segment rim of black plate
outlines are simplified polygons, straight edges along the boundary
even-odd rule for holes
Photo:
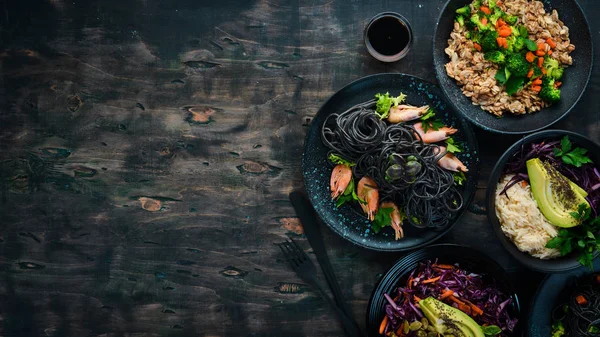
[[[312,197],[308,194],[308,198],[319,219],[328,226],[335,233],[347,241],[357,246],[374,251],[389,252],[401,252],[414,250],[428,246],[435,242],[448,233],[459,221],[472,203],[476,193],[474,191],[465,202],[465,206],[459,210],[455,221],[442,230],[437,233],[437,235],[428,240],[416,245],[408,247],[393,247],[387,248],[370,246],[358,241],[343,235],[342,231],[321,218],[317,211]],[[437,85],[420,77],[403,73],[379,73],[365,76],[357,79],[345,85],[330,96],[321,106],[317,112],[316,117],[329,102],[335,96],[340,92],[361,82],[372,78],[384,76],[399,76],[408,77],[427,84],[441,91]],[[306,145],[311,133],[314,124],[311,123],[310,129],[305,136],[303,145],[302,160],[302,170],[303,180],[306,179],[306,163],[305,159],[306,153]],[[479,156],[479,151],[478,142],[471,124],[467,122],[464,125],[464,130],[472,135],[474,140],[472,147]],[[481,168],[481,164],[478,156],[476,170],[473,171],[476,179],[478,180]],[[453,106],[448,105],[448,110],[455,114],[458,114]],[[441,96],[439,97],[441,100],[447,103],[447,99]],[[460,114],[456,116],[460,119]]]
[[[470,122],[483,130],[499,134],[524,135],[540,131],[552,126],[565,118],[575,107],[579,102],[587,89],[593,71],[594,65],[593,59],[594,53],[593,35],[592,35],[589,23],[584,11],[576,0],[571,0],[582,13],[587,31],[590,37],[591,37],[590,44],[592,58],[591,67],[586,79],[584,89],[580,91],[579,95],[573,104],[560,116],[546,125],[535,129],[523,131],[502,131],[488,127],[479,122],[469,114],[462,112],[450,98],[444,87],[440,85],[440,89],[446,101],[448,101],[454,110]],[[435,36],[436,38],[439,27],[439,23],[447,8],[450,3],[456,0],[448,0],[443,6],[437,18],[432,39],[432,52],[435,53],[436,41]],[[437,82],[440,83],[440,77],[442,76],[435,65],[435,54],[433,57],[435,74]]]

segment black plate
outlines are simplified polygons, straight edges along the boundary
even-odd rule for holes
[[[533,114],[517,116],[508,115],[502,118],[497,118],[473,104],[470,99],[464,95],[454,79],[450,78],[446,73],[444,65],[450,60],[444,51],[447,46],[455,17],[455,10],[471,2],[467,0],[449,0],[441,12],[434,35],[433,50],[434,64],[437,78],[443,92],[455,109],[471,122],[485,130],[508,134],[521,134],[533,132],[548,127],[567,115],[582,96],[590,78],[593,60],[593,49],[591,35],[586,18],[577,2],[573,0],[547,0],[543,1],[546,11],[557,8],[560,19],[569,27],[571,43],[575,45],[575,49],[572,53],[573,65],[565,70],[560,102]]]
[[[552,318],[551,320],[552,310],[558,305],[560,305],[560,299],[566,287],[574,280],[584,275],[593,272],[587,269],[579,269],[568,273],[549,275],[541,284],[535,295],[529,312],[527,334],[530,337],[547,337],[551,336],[551,330]],[[594,264],[594,272],[600,271],[600,260],[596,260]]]
[[[513,298],[512,315],[520,320],[520,307],[518,298],[504,269],[494,260],[482,252],[468,247],[449,244],[439,244],[430,246],[409,254],[397,261],[380,280],[374,289],[369,302],[367,312],[367,332],[369,336],[379,336],[378,332],[379,326],[385,314],[384,306],[387,302],[383,294],[393,292],[396,287],[405,283],[408,276],[422,261],[438,259],[439,263],[448,264],[459,263],[461,268],[472,272],[485,274],[495,281],[501,291]],[[513,335],[518,336],[522,326],[520,321],[516,327]]]
[[[490,179],[487,185],[486,197],[487,215],[494,232],[502,244],[509,252],[514,257],[526,266],[532,269],[543,272],[552,273],[564,272],[581,267],[578,261],[576,255],[570,255],[553,259],[545,260],[539,259],[521,251],[505,236],[500,227],[500,224],[495,213],[495,194],[496,186],[509,159],[520,149],[523,144],[528,144],[534,142],[540,142],[545,139],[560,140],[563,136],[568,135],[571,141],[579,146],[588,150],[588,154],[594,163],[600,163],[600,146],[582,135],[573,132],[561,130],[547,130],[533,134],[522,139],[511,146],[502,156],[498,161],[492,172]]]
[[[475,136],[469,124],[454,113],[440,97],[440,91],[435,85],[413,76],[402,74],[379,74],[362,78],[346,86],[332,96],[321,108],[313,120],[305,141],[305,145],[302,159],[304,182],[308,196],[317,213],[332,230],[356,245],[371,249],[385,251],[403,251],[423,246],[436,240],[449,231],[473,199],[479,172],[479,155]],[[463,143],[465,150],[456,156],[469,168],[463,194],[464,206],[455,216],[450,225],[441,230],[417,229],[409,225],[404,226],[406,238],[396,241],[394,239],[393,230],[389,227],[376,234],[372,232],[370,223],[363,214],[347,204],[343,205],[338,209],[330,197],[329,184],[332,167],[327,158],[328,149],[321,142],[321,127],[326,117],[332,113],[340,113],[357,104],[372,99],[375,94],[389,92],[396,95],[401,92],[407,95],[407,104],[422,105],[427,104],[434,108],[437,116],[447,125],[451,125],[460,131],[452,137]]]

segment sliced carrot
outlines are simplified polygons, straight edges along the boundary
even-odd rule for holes
[[[477,51],[481,51],[482,50],[481,46],[477,43],[473,43],[474,47]]]
[[[501,37],[507,37],[511,35],[512,34],[512,30],[507,26],[503,26],[505,27],[501,27],[498,31],[498,36]]]
[[[448,298],[459,305],[462,305],[460,304],[464,305],[464,302],[460,301],[456,296],[451,296]]]
[[[486,14],[489,15],[491,14],[491,11],[489,7],[485,6],[480,6],[480,8],[479,9]]]
[[[407,322],[409,321],[405,321],[405,323],[404,321],[396,331],[396,335],[399,336],[405,336],[404,331],[404,325],[409,323]]]
[[[545,75],[547,72],[545,68],[541,68],[542,73]]]
[[[532,86],[531,89],[536,92],[540,92],[541,90],[541,86]]]
[[[526,187],[527,185],[526,181],[521,181],[521,185],[522,187]]]
[[[537,50],[535,53],[535,55],[539,56],[543,56],[545,55],[545,51],[541,50]]]
[[[561,86],[562,84],[563,83],[558,81],[556,82],[555,83],[555,87],[557,88]]]
[[[504,47],[507,43],[507,42],[506,38],[498,37],[497,39],[496,37],[497,43],[500,47]]]
[[[382,321],[379,328],[379,334],[384,334],[385,328],[388,322],[388,316],[386,315]]]
[[[439,280],[440,278],[440,276],[436,277],[429,279],[423,281],[422,283],[424,284],[433,283]]]
[[[542,68],[544,60],[544,58],[543,57],[539,57],[537,60],[537,64],[539,68]]]
[[[471,308],[474,313],[478,315],[482,315],[483,314],[483,310],[478,307],[472,303],[469,303]]]
[[[434,267],[437,267],[443,269],[453,269],[454,267],[453,265],[443,264],[435,264]]]
[[[504,3],[501,1],[497,1],[496,5],[499,6],[500,6]]]
[[[530,78],[533,76],[533,68],[531,68],[527,74],[527,77]]]
[[[496,26],[498,28],[506,25],[506,22],[501,18],[500,17],[497,21]]]
[[[407,288],[412,289],[413,281],[413,277],[410,277],[408,281],[407,280],[408,286],[409,287]]]
[[[415,295],[413,295],[413,298],[415,302],[418,302],[422,300],[421,298]]]
[[[488,21],[489,20],[485,17],[483,17],[482,19],[481,17],[481,22],[483,25],[487,25]]]
[[[540,50],[545,51],[545,45],[542,41],[542,43],[537,43],[537,50]]]
[[[532,83],[532,85],[540,85],[542,84],[542,80],[538,78],[539,79],[535,79]]]
[[[584,296],[580,295],[579,294],[576,298],[576,302],[580,305],[584,305],[587,304],[587,300]]]
[[[440,299],[444,299],[450,297],[448,296],[452,296],[454,293],[454,291],[453,291],[449,289],[445,291],[441,294]]]
[[[551,50],[550,49],[547,53],[548,55],[552,55],[553,51]]]
[[[464,304],[460,304],[458,305],[459,309],[460,310],[468,314],[471,314],[471,307],[468,305]]]
[[[547,38],[549,39],[546,39],[546,43],[552,48],[554,48],[552,49],[556,48],[556,44],[551,38]]]
[[[526,60],[530,63],[532,63],[535,59],[535,55],[530,51],[528,52],[527,52],[526,56]]]

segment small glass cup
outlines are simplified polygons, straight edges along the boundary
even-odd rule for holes
[[[410,49],[412,44],[412,39],[413,33],[409,22],[406,18],[399,14],[394,12],[384,12],[376,15],[372,18],[366,26],[364,32],[364,42],[369,53],[371,55],[376,59],[383,62],[395,62],[406,56]],[[399,21],[402,26],[398,26],[399,30],[391,33],[398,34],[407,35],[407,42],[404,48],[398,52],[391,55],[382,53],[376,49],[371,43],[369,35],[370,31],[374,24],[382,19],[387,19],[392,18]]]

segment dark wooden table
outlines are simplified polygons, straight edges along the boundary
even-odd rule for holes
[[[291,190],[302,186],[300,163],[304,135],[314,115],[326,98],[347,83],[365,75],[386,72],[407,72],[435,82],[431,51],[433,28],[443,1],[231,1],[38,0],[24,1],[8,0],[0,9],[0,336],[338,336],[344,333],[325,301],[300,281],[272,245],[291,235],[309,248],[287,196]],[[366,305],[376,280],[403,254],[382,254],[355,247],[325,228],[323,232],[334,269],[359,323],[364,325]],[[363,26],[371,16],[386,9],[401,12],[412,22],[415,35],[414,47],[406,59],[390,65],[377,62],[367,54],[361,42]],[[527,271],[502,249],[476,205],[441,242],[454,242],[486,250],[513,275],[525,308],[543,275]],[[600,78],[596,69],[583,99],[558,128],[574,130],[600,141],[600,117],[594,101],[600,93]],[[482,203],[487,177],[499,154],[519,137],[503,137],[477,130],[484,165],[476,201]],[[598,43],[600,7],[592,0],[580,1],[590,21],[593,36]]]

